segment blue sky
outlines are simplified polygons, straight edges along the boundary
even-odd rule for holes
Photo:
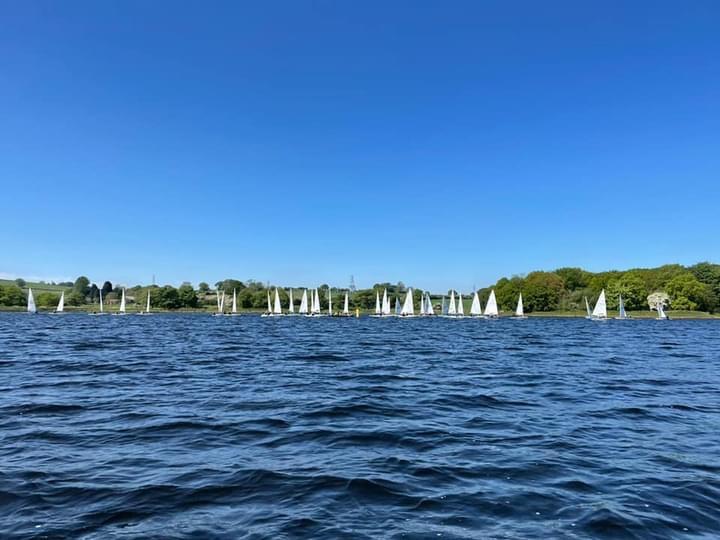
[[[720,3],[714,1],[420,2],[26,2],[0,4],[0,126],[0,221],[4,233],[0,269],[3,275],[60,279],[86,274],[93,280],[127,283],[206,281],[232,277],[292,285],[347,284],[352,273],[359,287],[395,280],[434,290],[488,285],[501,276],[571,265],[596,270],[718,259],[720,202]]]

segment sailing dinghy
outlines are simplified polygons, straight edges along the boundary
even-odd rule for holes
[[[590,318],[594,321],[602,321],[607,320],[607,309],[605,293],[604,289],[602,289],[594,308]]]
[[[101,289],[97,292],[99,292],[99,312],[93,312],[89,314],[95,316],[101,315],[105,315],[103,303],[103,298],[102,291]]]
[[[65,313],[64,308],[64,291],[61,291],[61,295],[57,305],[56,310],[51,313],[58,314],[63,314]]]
[[[515,319],[525,319],[528,317],[524,315],[524,310],[522,297],[522,293],[519,293],[518,302],[516,307],[515,314],[512,318]]]
[[[147,292],[146,310],[144,311],[140,311],[136,314],[138,315],[144,316],[150,314],[150,289],[148,289]]]
[[[292,289],[291,287],[288,292],[289,296],[289,303],[288,314],[292,314],[293,315],[295,314],[293,298]]]
[[[470,315],[473,317],[482,317],[482,308],[477,291],[474,291],[473,298],[470,310]]]
[[[224,291],[222,291],[222,295],[221,296],[221,292],[218,288],[216,291],[217,311],[218,312],[211,314],[214,316],[222,316],[224,312]]]
[[[117,313],[114,314],[117,315],[126,315],[126,295],[125,288],[123,288],[122,291],[121,295],[121,299],[119,309]]]
[[[301,301],[299,309],[299,314],[307,316],[309,312],[308,303],[308,291],[309,290],[305,289],[301,298]]]
[[[37,313],[37,309],[33,294],[31,288],[28,288],[27,310],[28,313],[36,314]]]
[[[453,317],[457,315],[457,311],[455,299],[454,290],[451,290],[449,305],[447,312],[447,316],[449,316]]]
[[[413,294],[412,288],[408,288],[405,300],[402,308],[400,312],[400,317],[415,317],[414,311]]]
[[[484,315],[489,318],[498,318],[499,316],[498,308],[494,288],[491,292],[486,306]]]
[[[346,291],[344,301],[343,309],[341,315],[342,316],[346,317],[350,317],[349,306],[349,293],[350,292]]]
[[[630,318],[626,311],[623,299],[622,300],[622,295],[619,295],[618,314],[618,316],[614,319],[621,320],[625,320]]]

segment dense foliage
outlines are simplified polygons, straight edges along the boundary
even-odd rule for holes
[[[524,276],[503,277],[494,285],[478,291],[483,305],[487,302],[491,289],[495,290],[499,307],[503,311],[513,311],[519,294],[523,293],[525,311],[583,310],[586,296],[592,304],[602,289],[606,290],[608,308],[616,309],[621,294],[628,310],[648,310],[648,296],[658,293],[663,297],[667,296],[670,309],[685,310],[716,311],[720,306],[720,265],[703,262],[692,266],[667,265],[651,269],[638,269],[594,273],[578,268],[561,268],[552,272],[536,271]],[[215,309],[218,291],[224,291],[226,296],[225,306],[229,309],[234,291],[236,295],[238,308],[265,310],[268,304],[268,292],[274,298],[275,285],[249,280],[226,279],[215,283],[215,290],[203,281],[195,290],[190,283],[184,283],[178,288],[171,286],[138,286],[126,288],[127,304],[143,310],[149,293],[153,309],[184,309],[207,308]],[[99,287],[83,275],[73,283],[52,284],[52,290],[41,287],[35,292],[38,306],[50,308],[56,305],[61,291],[65,290],[65,303],[69,306],[98,303],[101,291],[106,305],[110,308],[119,302],[123,286],[106,281]],[[378,283],[371,288],[354,291],[350,296],[350,309],[370,310],[374,308],[377,295],[386,288],[394,306],[396,299],[404,299],[406,286],[401,282],[396,284]],[[24,306],[27,301],[26,286],[35,286],[20,279],[0,285],[0,306]],[[318,289],[322,309],[327,309],[330,294],[335,311],[341,309],[346,289],[340,288],[328,289],[328,284],[314,286]],[[282,306],[286,309],[291,291],[296,310],[300,305],[303,289],[277,286]],[[414,288],[415,306],[419,305],[421,291]],[[466,290],[463,294],[467,300],[470,294]],[[435,296],[437,306],[439,297]]]
[[[526,311],[584,310],[584,297],[588,298],[592,304],[602,289],[606,290],[608,308],[617,309],[620,294],[628,310],[648,310],[648,296],[656,292],[667,293],[670,309],[683,310],[696,310],[713,312],[718,309],[720,296],[720,265],[704,262],[688,267],[677,265],[667,265],[651,269],[636,269],[593,273],[577,268],[561,268],[551,272],[533,272],[523,277],[502,278],[494,285],[500,309],[509,311],[514,308],[519,292],[522,292]],[[480,290],[481,301],[486,302],[491,288]]]

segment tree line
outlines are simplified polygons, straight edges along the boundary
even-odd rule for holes
[[[648,296],[657,293],[667,296],[670,309],[715,312],[720,306],[720,265],[706,262],[687,267],[675,263],[655,268],[640,268],[621,271],[591,272],[578,268],[567,267],[550,271],[535,271],[523,276],[503,277],[494,284],[478,291],[482,303],[486,305],[491,289],[495,290],[499,308],[504,311],[513,311],[519,294],[523,294],[524,305],[527,312],[564,310],[571,311],[584,310],[584,297],[594,302],[602,289],[606,290],[608,307],[616,310],[618,306],[618,296],[622,295],[627,310],[648,310]],[[135,286],[126,288],[127,303],[143,307],[150,293],[152,306],[157,309],[183,309],[212,308],[216,306],[217,291],[225,291],[228,308],[234,291],[239,309],[266,309],[268,292],[273,295],[277,286],[283,307],[287,307],[291,289],[295,307],[299,307],[303,289],[271,285],[251,280],[226,279],[215,283],[213,287],[202,281],[197,288],[186,282],[179,286]],[[72,283],[57,284],[65,286],[65,304],[71,306],[98,304],[101,294],[106,304],[111,305],[118,302],[123,287],[104,281],[100,287],[84,276],[80,276]],[[372,288],[356,290],[349,296],[351,309],[371,310],[375,307],[376,295],[386,289],[392,299],[403,298],[407,290],[406,284],[376,283]],[[23,306],[27,302],[26,283],[17,279],[15,283],[0,285],[0,306]],[[327,309],[330,294],[337,310],[341,307],[346,289],[317,285],[322,309]],[[58,290],[37,292],[35,299],[40,307],[52,307],[57,304],[60,294]],[[439,307],[441,294],[450,295],[450,290],[433,296],[434,303]],[[415,304],[419,304],[421,291],[413,287]],[[471,291],[460,291],[468,299]]]

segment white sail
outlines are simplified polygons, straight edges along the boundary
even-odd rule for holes
[[[126,305],[125,288],[122,289],[121,301],[119,309],[120,314],[121,313],[125,313],[126,311]]]
[[[294,313],[294,304],[293,299],[292,288],[290,288],[288,293],[289,295],[289,305],[288,312],[290,313]]]
[[[607,310],[605,293],[604,288],[601,292],[596,304],[592,313],[592,317],[597,318],[607,318]]]
[[[103,313],[103,303],[102,294],[102,290],[100,290],[99,293],[99,305],[100,313]]]
[[[150,313],[150,291],[148,288],[147,294],[146,313]]]
[[[31,313],[35,313],[38,311],[37,310],[33,294],[31,288],[28,288],[28,289],[27,312]]]
[[[396,297],[395,302],[395,313],[396,315],[400,315],[402,312],[399,297]]]
[[[272,313],[272,310],[271,297],[269,289],[267,291],[267,312],[268,314]]]
[[[457,314],[460,316],[464,316],[464,306],[462,296],[459,292],[458,299]]]
[[[624,302],[621,295],[619,295],[619,311],[618,318],[621,319],[625,319],[627,318],[627,314],[625,309]]]
[[[407,316],[408,315],[414,315],[414,310],[413,295],[412,288],[408,288],[408,291],[401,311],[401,315]]]
[[[387,294],[387,289],[384,289],[383,297],[382,302],[382,314],[385,315],[390,315],[391,313],[391,308],[390,301]]]
[[[320,302],[318,289],[315,289],[314,292],[313,308],[312,312],[315,314],[320,314],[321,311]]]
[[[434,311],[429,293],[426,293],[426,315],[434,315]]]
[[[661,301],[657,303],[658,320],[659,319],[663,320],[667,319],[667,316],[664,310],[663,302]]]
[[[275,288],[274,301],[273,313],[276,314],[282,314],[281,304],[280,301],[279,292],[277,288]]]
[[[478,294],[477,292],[474,292],[473,298],[470,310],[470,314],[473,316],[477,316],[482,315],[482,310]]]
[[[60,313],[64,312],[64,291],[62,291],[61,294],[56,310],[57,313]]]
[[[591,311],[587,297],[584,297],[584,299],[586,306],[587,317],[590,317],[591,315]]]
[[[237,300],[236,289],[233,289],[233,293],[232,308],[231,312],[234,314],[237,313]]]
[[[329,286],[328,289],[328,312],[331,317],[332,315],[332,305],[331,290]]]
[[[376,300],[375,313],[376,315],[380,315],[382,313],[381,309],[380,300],[379,291],[376,291]]]
[[[220,290],[218,289],[216,289],[216,297],[217,309],[218,313],[221,313],[222,311],[221,305]]]
[[[451,290],[450,301],[447,314],[450,315],[456,315],[457,313],[454,291],[455,290]]]
[[[224,312],[225,293],[225,291],[222,291],[222,293],[220,301],[220,311],[221,313]]]
[[[485,315],[491,317],[495,317],[499,316],[496,298],[495,294],[494,289],[492,289],[487,304],[485,308]]]
[[[306,288],[303,292],[299,309],[299,313],[302,314],[307,314],[308,312],[308,294],[307,296],[308,291]]]
[[[349,293],[346,291],[344,302],[343,313],[345,315],[349,315]]]
[[[524,317],[524,310],[522,297],[522,293],[519,293],[518,301],[515,312],[515,316],[518,317]]]
[[[448,315],[448,309],[447,300],[445,296],[442,297],[441,306],[441,315]]]

